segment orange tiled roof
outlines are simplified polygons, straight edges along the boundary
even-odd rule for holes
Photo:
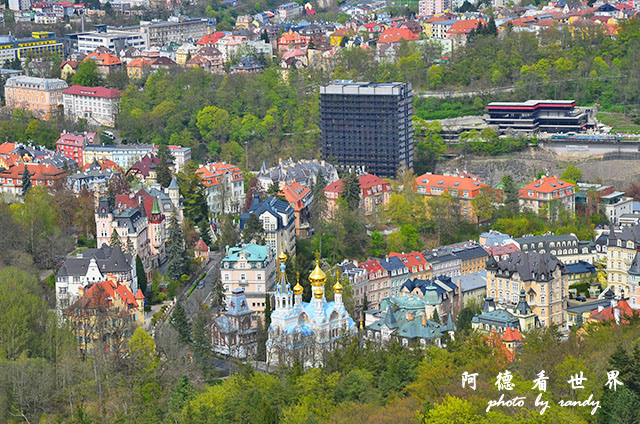
[[[142,57],[138,57],[128,63],[127,67],[131,68],[132,67],[142,67],[149,66],[154,62],[151,59]]]
[[[218,31],[213,33],[204,35],[197,43],[199,45],[214,45],[217,41],[225,36],[225,33],[223,32]]]
[[[88,54],[84,61],[91,59],[95,61],[98,65],[103,66],[108,66],[121,65],[122,63],[119,58],[111,54],[107,53],[94,53],[96,52]]]
[[[545,176],[540,179],[533,182],[521,188],[518,195],[522,198],[537,198],[536,193],[557,193],[556,197],[564,197],[564,190],[571,188],[568,194],[572,194],[574,185],[570,183],[561,180],[555,177]],[[532,191],[532,195],[528,194]]]
[[[15,149],[16,145],[15,143],[9,142],[5,142],[1,144],[0,145],[0,154],[9,154]]]
[[[412,40],[416,40],[420,37],[414,33],[410,30],[405,28],[389,28],[381,34],[379,39],[379,43],[388,43],[399,42],[403,40],[411,41]]]
[[[451,176],[435,174],[424,174],[416,178],[416,185],[419,187],[423,187],[427,190],[425,194],[431,194],[430,188],[441,188],[445,190],[454,189],[468,191],[478,190],[489,186],[479,180],[462,176]]]
[[[203,180],[203,184],[207,187],[218,185],[223,175],[229,171],[232,175],[232,181],[240,181],[244,180],[241,170],[235,165],[219,162],[217,163],[213,163],[201,166],[196,172]]]
[[[204,239],[200,238],[194,247],[194,250],[199,251],[205,251],[203,252],[209,251],[209,248],[203,240]]]
[[[620,318],[625,318],[633,315],[634,312],[626,300],[622,300],[618,301],[616,306],[602,309],[601,311],[595,310],[590,313],[589,319],[601,321],[606,321],[615,319],[615,314],[614,310],[618,309]]]
[[[302,200],[312,192],[309,188],[303,186],[296,181],[292,181],[283,187],[281,192],[284,196],[287,202],[293,205],[294,210],[298,211],[302,209],[304,205],[303,206]]]
[[[478,28],[480,24],[486,25],[486,22],[482,19],[472,19],[468,20],[455,21],[447,31],[447,33],[454,34],[469,34],[473,30]]]
[[[0,178],[4,178],[21,179],[24,172],[24,168],[27,167],[31,176],[32,181],[42,181],[63,178],[66,174],[66,172],[50,165],[40,164],[34,164],[32,163],[28,164],[20,163],[6,170],[0,172]]]

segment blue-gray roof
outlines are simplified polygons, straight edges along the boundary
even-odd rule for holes
[[[577,263],[567,264],[565,265],[567,269],[570,274],[584,274],[588,273],[591,274],[595,274],[596,272],[595,266],[591,264],[584,261],[578,261]]]
[[[404,270],[402,269],[408,270],[407,266],[405,265],[399,257],[393,256],[382,259],[378,261],[383,268],[388,271],[397,270]]]
[[[452,282],[456,284],[460,283],[462,293],[468,292],[483,288],[486,288],[486,270],[481,271],[454,277],[452,278]]]
[[[294,211],[290,204],[273,196],[269,196],[263,201],[261,201],[259,195],[256,195],[253,200],[251,205],[248,211],[241,215],[240,220],[240,229],[242,230],[246,221],[252,213],[258,216],[262,215],[264,212],[268,212],[276,218],[277,222],[277,226],[276,230],[280,230],[284,228],[287,228],[294,224]],[[287,215],[287,225],[284,225],[281,214]]]

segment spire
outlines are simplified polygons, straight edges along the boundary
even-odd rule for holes
[[[491,254],[487,262],[486,267],[487,270],[496,270],[498,269],[498,265],[497,262],[493,256]]]
[[[515,312],[519,315],[524,316],[529,315],[532,311],[526,300],[526,296],[524,288],[520,290],[518,305],[517,303],[514,313]]]
[[[312,272],[309,277],[310,281],[313,287],[320,287],[325,285],[327,277],[325,273],[321,270],[320,265],[320,260],[319,251],[316,251],[316,264],[315,268]]]
[[[296,281],[297,279],[296,285],[295,285],[293,290],[295,295],[302,295],[303,291],[303,287],[300,284],[300,274],[298,271],[296,274]]]
[[[159,207],[157,197],[154,196],[153,200],[153,204],[151,212],[151,214],[159,214],[161,213]]]
[[[169,190],[179,190],[179,186],[178,185],[175,177],[172,177],[172,179],[169,186],[168,187]]]
[[[341,294],[343,290],[343,286],[340,283],[340,277],[339,270],[336,270],[336,282],[333,287],[334,293],[339,294]]]
[[[394,329],[398,327],[397,321],[392,309],[391,304],[387,305],[387,310],[384,319],[383,323],[390,329]]]

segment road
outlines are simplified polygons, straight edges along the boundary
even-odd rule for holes
[[[423,98],[428,97],[434,97],[443,99],[446,98],[451,98],[473,96],[480,96],[493,94],[500,93],[506,93],[514,91],[516,88],[516,86],[508,86],[504,87],[500,87],[490,88],[478,90],[461,90],[441,92],[427,92],[419,91],[415,93],[415,96]]]
[[[196,287],[189,296],[186,296],[187,291],[183,294],[182,303],[189,320],[193,319],[198,312],[200,305],[207,301],[210,297],[214,279],[215,279],[219,272],[219,265],[223,255],[223,252],[214,252],[211,256],[207,265],[206,274],[200,283]]]

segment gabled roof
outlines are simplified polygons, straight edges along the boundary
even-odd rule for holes
[[[404,40],[410,41],[415,40],[419,38],[415,33],[410,30],[406,28],[389,28],[381,33],[378,43],[395,43]]]
[[[469,20],[463,20],[457,21],[453,24],[451,26],[447,31],[447,33],[452,34],[469,34],[473,30],[478,28],[481,24],[486,26],[486,22],[482,19],[471,19]]]
[[[555,177],[546,176],[542,177],[542,178],[522,187],[519,192],[519,196],[522,198],[536,198],[535,192],[544,193],[551,193],[558,190],[563,189],[571,188],[575,187],[575,185],[559,179]],[[533,192],[533,196],[529,196],[529,191]]]
[[[111,54],[107,53],[94,53],[96,52],[88,54],[85,58],[84,61],[90,60],[94,60],[99,66],[113,66],[122,65],[122,61],[117,57]]]
[[[518,251],[510,255],[508,259],[498,262],[498,267],[496,271],[496,275],[511,277],[514,273],[518,273],[522,281],[550,281],[554,272],[559,269],[562,274],[568,274],[566,266],[553,255],[549,253],[525,252]]]
[[[307,197],[311,195],[311,190],[308,188],[303,186],[295,181],[292,181],[283,187],[281,192],[284,196],[287,201],[293,206],[295,211],[301,210],[304,206],[304,201]]]

